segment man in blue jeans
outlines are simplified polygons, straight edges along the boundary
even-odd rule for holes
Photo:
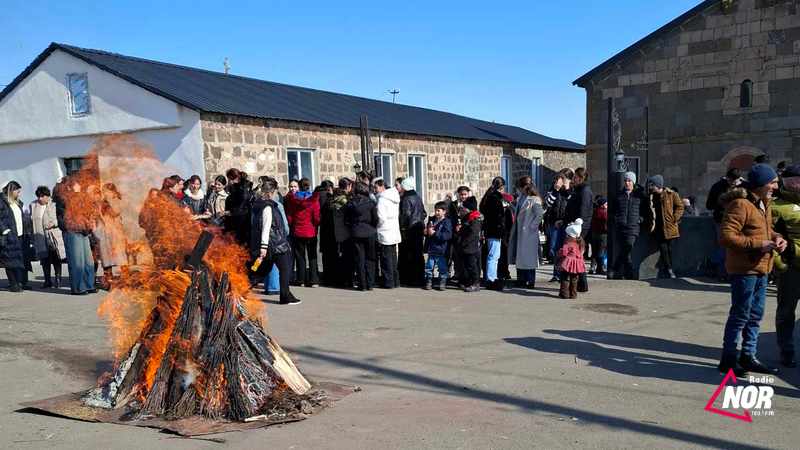
[[[722,356],[718,368],[722,374],[732,370],[739,377],[745,376],[747,371],[774,374],[777,370],[762,364],[756,356],[759,327],[764,311],[768,275],[773,268],[773,250],[782,253],[788,244],[781,235],[773,231],[771,212],[772,191],[778,188],[777,173],[767,164],[757,164],[749,171],[746,186],[734,188],[720,197],[726,210],[720,227],[720,243],[726,250],[726,267],[731,284],[731,307],[724,331]],[[741,355],[736,349],[741,334]]]

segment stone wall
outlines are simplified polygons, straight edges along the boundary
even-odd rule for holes
[[[203,114],[201,119],[205,164],[209,180],[231,167],[239,168],[252,176],[271,175],[277,178],[283,190],[288,183],[287,149],[308,149],[314,151],[314,184],[326,179],[335,181],[342,176],[352,177],[354,173],[353,165],[360,162],[360,137],[357,129],[323,126],[287,121],[257,119],[226,115]],[[584,154],[580,152],[567,152],[519,148],[488,141],[478,141],[383,132],[380,137],[372,131],[372,144],[376,155],[380,146],[383,153],[393,155],[393,177],[406,176],[408,172],[408,154],[424,155],[426,167],[425,199],[428,206],[465,183],[481,194],[490,185],[492,178],[499,174],[501,154],[512,155],[514,178],[531,172],[531,157],[541,157],[544,173],[548,174],[563,167],[576,167],[584,164]]]
[[[630,156],[639,156],[643,173],[649,157],[650,174],[662,173],[669,185],[678,187],[683,195],[697,195],[702,207],[709,187],[732,165],[747,165],[754,155],[768,153],[774,165],[783,160],[800,162],[800,13],[796,2],[784,0],[734,0],[728,9],[718,2],[642,47],[641,51],[598,74],[585,84],[587,92],[587,161],[595,174],[593,188],[602,190],[605,184],[607,119],[606,98],[613,98],[622,123],[622,146]],[[746,80],[752,81],[752,106],[740,107],[741,83]],[[629,150],[649,127],[649,151],[645,153]]]

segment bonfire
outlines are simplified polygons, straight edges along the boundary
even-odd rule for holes
[[[122,196],[120,211],[127,238],[116,243],[125,253],[135,249],[139,254],[128,254],[131,264],[110,282],[110,290],[97,310],[100,317],[107,322],[114,355],[114,370],[101,376],[94,388],[84,392],[31,403],[32,407],[76,418],[167,428],[185,435],[240,429],[222,424],[262,422],[266,424],[298,420],[338,399],[327,395],[338,388],[311,386],[273,337],[264,332],[262,300],[251,296],[247,268],[248,252],[223,232],[192,220],[190,213],[174,200],[147,189],[168,172],[148,149],[129,136],[102,137],[87,159],[88,165],[61,184],[59,194],[66,207],[66,221],[92,221],[103,201],[98,186],[113,182]]]

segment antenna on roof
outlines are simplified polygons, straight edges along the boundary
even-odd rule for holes
[[[392,102],[395,103],[396,97],[396,95],[400,93],[400,91],[396,89],[394,89],[387,91],[387,92],[392,95]]]
[[[229,58],[225,56],[224,61],[224,72],[226,75],[229,74],[230,68],[229,62]]]

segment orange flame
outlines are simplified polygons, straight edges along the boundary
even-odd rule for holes
[[[193,220],[188,210],[172,197],[152,190],[160,187],[162,178],[175,172],[160,162],[152,150],[129,135],[100,137],[88,154],[85,166],[78,172],[67,177],[56,189],[65,206],[65,220],[71,228],[93,230],[110,204],[118,215],[125,239],[116,239],[117,251],[123,252],[134,265],[122,273],[98,308],[98,315],[108,322],[110,341],[116,361],[125,357],[134,343],[140,339],[148,353],[145,382],[148,391],[166,349],[190,279],[187,274],[179,270],[204,228],[203,224]],[[203,259],[215,276],[227,271],[235,298],[242,298],[250,317],[257,320],[263,312],[263,303],[249,295],[250,288],[246,265],[250,253],[217,229],[216,237]],[[159,332],[151,336],[140,336],[151,324],[154,309],[164,324]],[[112,182],[117,193],[102,188]]]

